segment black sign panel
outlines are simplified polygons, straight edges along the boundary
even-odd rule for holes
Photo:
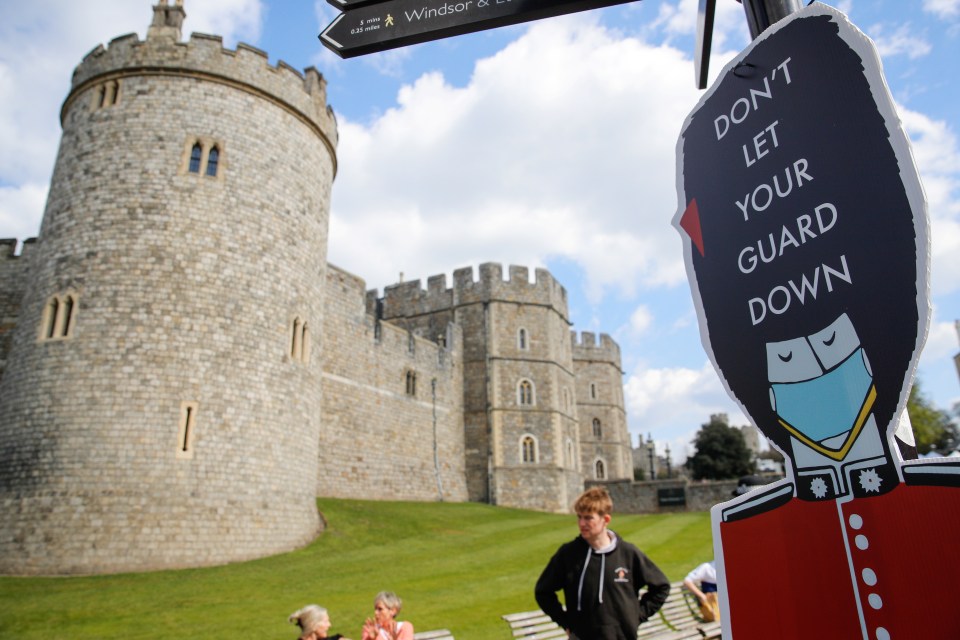
[[[685,491],[685,487],[671,487],[669,488],[662,488],[658,489],[658,506],[683,506],[686,504]]]
[[[352,10],[364,6],[377,3],[384,0],[327,0],[329,4],[341,10],[346,11]]]
[[[635,0],[388,0],[354,8],[355,3],[347,0],[349,10],[337,17],[319,36],[324,45],[342,57],[346,58],[483,30],[630,2]]]

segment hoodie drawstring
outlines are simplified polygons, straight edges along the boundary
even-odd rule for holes
[[[585,577],[592,555],[592,548],[588,546],[588,551],[578,585],[578,594],[577,611],[581,611],[582,595],[583,584]],[[605,560],[606,554],[599,554],[601,558],[601,567],[599,585],[599,593],[598,600],[601,605],[603,602],[603,585],[605,573]]]

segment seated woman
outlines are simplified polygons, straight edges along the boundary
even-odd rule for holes
[[[375,618],[368,618],[365,622],[363,627],[362,640],[413,640],[414,632],[412,623],[396,621],[396,617],[402,605],[402,601],[394,592],[382,591],[375,596],[374,604]]]
[[[717,578],[715,562],[711,560],[698,566],[685,577],[683,584],[699,601],[701,617],[707,622],[719,621],[720,617],[717,589]]]
[[[318,640],[322,639],[337,640],[348,640],[339,634],[327,635],[331,625],[327,609],[314,604],[306,606],[290,615],[288,621],[295,623],[301,628],[301,634],[297,640]]]

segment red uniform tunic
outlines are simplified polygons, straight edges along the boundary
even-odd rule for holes
[[[960,617],[955,615],[960,574],[960,550],[957,546],[957,534],[960,530],[960,489],[954,487],[898,485],[886,494],[865,498],[845,498],[815,502],[793,499],[778,507],[740,520],[718,524],[726,593],[724,640],[776,639],[960,640]]]

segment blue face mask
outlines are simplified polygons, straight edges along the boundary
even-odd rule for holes
[[[771,385],[775,400],[777,414],[794,429],[813,441],[818,443],[849,431],[855,427],[862,408],[868,399],[872,384],[872,377],[864,361],[863,348],[854,351],[846,360],[831,371],[807,381],[792,383],[777,383]]]

